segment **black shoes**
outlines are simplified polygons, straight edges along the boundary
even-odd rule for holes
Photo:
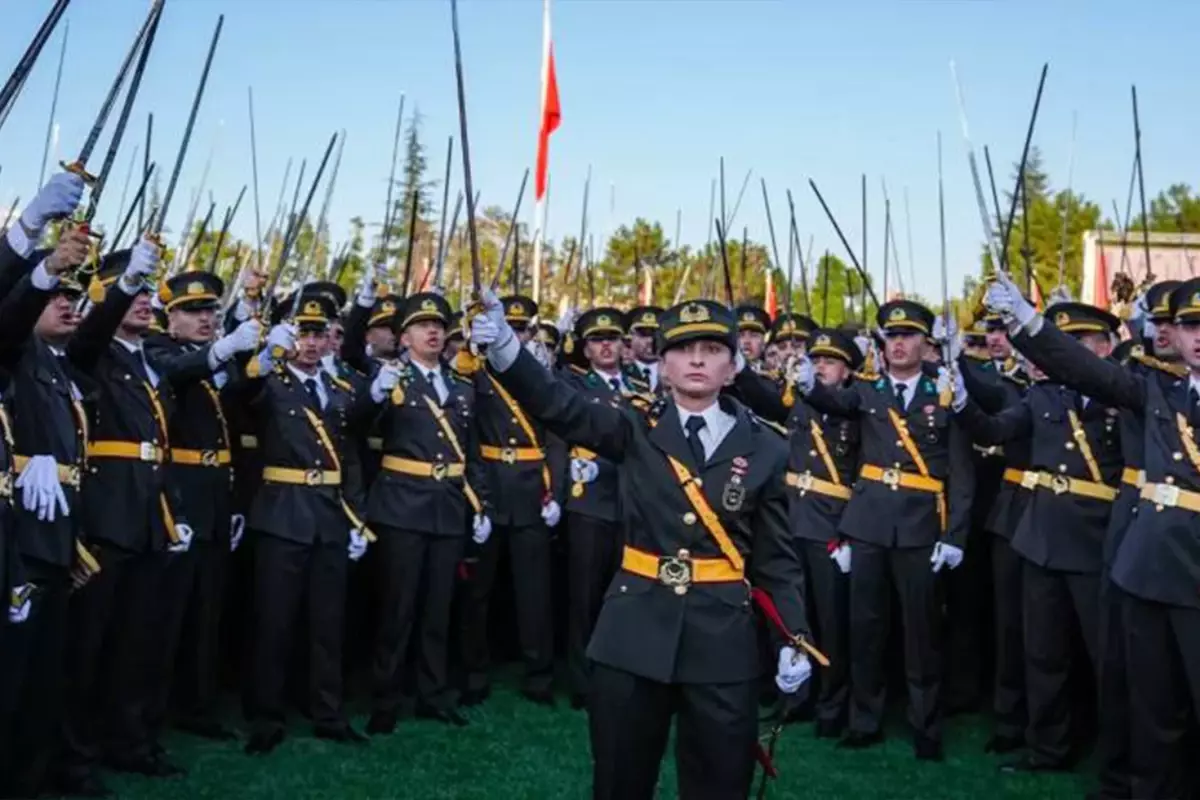
[[[490,696],[491,691],[490,687],[484,687],[480,689],[469,689],[463,692],[459,701],[459,705],[463,707],[472,707],[480,705],[486,701]]]
[[[245,753],[249,755],[268,755],[283,742],[285,735],[282,728],[271,728],[273,729],[255,731],[251,736],[244,749]]]
[[[342,724],[333,726],[319,725],[314,728],[314,734],[316,738],[337,743],[361,745],[369,742],[369,738],[356,730],[348,724]]]
[[[943,750],[941,741],[929,738],[921,734],[914,734],[913,746],[914,754],[917,760],[940,762],[944,760]]]
[[[818,719],[815,728],[815,734],[817,739],[835,739],[840,737],[843,731],[843,725],[840,721],[829,719]]]
[[[445,708],[424,704],[419,704],[416,710],[416,716],[421,719],[437,721],[456,727],[466,727],[469,723],[468,719],[454,707]]]
[[[1020,749],[1024,746],[1023,738],[998,735],[993,735],[984,746],[984,753],[1005,754],[1010,753]]]
[[[521,691],[524,698],[535,704],[544,706],[549,708],[553,708],[557,705],[552,691],[548,689],[526,689]]]
[[[392,711],[379,711],[373,713],[370,718],[366,727],[366,733],[371,736],[382,735],[389,735],[394,732],[398,722],[398,716],[396,712]]]
[[[884,737],[881,731],[870,733],[851,730],[847,735],[838,742],[837,747],[850,750],[865,749],[874,746],[883,742]]]

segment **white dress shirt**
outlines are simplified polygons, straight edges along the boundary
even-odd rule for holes
[[[415,362],[411,362],[413,367],[420,371],[422,375],[434,390],[440,404],[444,404],[448,396],[448,390],[440,369],[441,368],[428,368]]]
[[[609,373],[593,367],[593,371],[611,388],[618,392],[628,392],[629,389],[619,372]],[[616,381],[615,387],[613,381]]]
[[[131,343],[123,339],[114,337],[114,340],[121,344],[128,352],[136,356],[142,363],[151,386],[157,388],[160,379],[158,375],[148,362],[141,342]]]
[[[656,361],[646,362],[637,361],[637,366],[643,370],[647,376],[651,391],[657,391],[659,380],[659,362]]]
[[[75,382],[68,377],[71,393],[74,400],[82,400],[82,394]],[[50,351],[56,358],[61,359],[65,358],[66,355],[64,350],[48,345],[47,346]]]
[[[328,397],[326,388],[321,378],[321,374],[319,370],[311,374],[303,372],[290,363],[287,366],[297,381],[300,381],[301,385],[307,392],[306,381],[315,381],[317,394],[319,399],[320,407],[323,410],[328,406]]]
[[[903,407],[906,411],[915,394],[921,375],[922,374],[918,373],[908,378],[902,379],[889,375],[893,397],[895,397],[898,385],[904,385]]]
[[[711,458],[718,448],[720,444],[732,429],[736,422],[736,417],[721,410],[719,402],[715,402],[702,412],[696,413],[687,411],[677,405],[680,424],[687,438],[687,421],[694,416],[699,416],[704,419],[705,425],[697,434],[704,449],[706,459]]]

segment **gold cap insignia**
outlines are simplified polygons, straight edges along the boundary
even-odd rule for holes
[[[794,321],[790,319],[788,319],[781,324],[779,332],[782,333],[791,333],[795,331],[796,327]]]
[[[710,318],[710,312],[706,307],[698,303],[690,303],[682,308],[679,315],[680,321],[684,324],[708,321]]]
[[[196,281],[187,285],[186,290],[186,295],[202,295],[207,293],[207,288],[202,282]]]
[[[1191,300],[1191,305],[1196,306],[1200,306],[1200,291],[1197,291],[1193,296]]]
[[[815,345],[819,347],[827,347],[831,345],[831,341],[829,336],[822,334],[816,339]]]
[[[1070,323],[1070,315],[1064,311],[1058,313],[1055,318],[1055,325],[1060,328]]]
[[[303,314],[307,316],[323,316],[323,310],[320,303],[314,300],[310,300],[304,304],[302,311]]]
[[[520,302],[514,302],[509,305],[508,314],[516,316],[517,315],[521,315],[525,312]]]
[[[438,313],[438,309],[436,303],[431,299],[427,299],[422,302],[421,307],[422,312]]]
[[[642,323],[646,325],[653,325],[657,324],[657,319],[654,312],[647,312],[643,313],[641,320]]]
[[[611,326],[612,324],[611,318],[606,314],[602,314],[597,317],[596,322],[596,326]]]
[[[390,301],[386,301],[381,306],[381,313],[385,315],[390,315],[395,313],[396,309],[395,304]]]
[[[755,314],[751,311],[745,311],[742,316],[742,320],[748,322],[753,322],[757,321]]]
[[[889,315],[889,320],[894,321],[907,320],[907,315],[905,309],[901,307],[897,307],[892,309]]]

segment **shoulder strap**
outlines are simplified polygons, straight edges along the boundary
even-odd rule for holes
[[[460,443],[454,428],[448,421],[444,412],[433,399],[426,395],[422,395],[433,416],[459,459],[465,466],[466,460],[466,454]],[[482,504],[474,491],[464,477],[463,492],[476,513],[482,513]]]
[[[488,373],[487,376],[499,396],[509,409],[528,438],[532,447],[541,447],[535,432],[526,415],[515,400],[492,374]]]
[[[820,425],[814,420],[810,420],[811,434],[814,444],[820,455],[829,475],[830,480],[837,485],[841,485],[841,479],[831,456]]]
[[[1176,417],[1177,427],[1182,443],[1184,449],[1190,462],[1195,470],[1200,474],[1200,447],[1197,446],[1194,436],[1194,430],[1184,414],[1177,412]]]
[[[695,478],[683,463],[668,454],[668,460],[689,502],[709,533],[718,545],[723,555],[733,568],[740,572],[744,571],[744,559],[732,541],[721,522],[697,484]]]
[[[306,403],[302,408],[310,424],[316,433],[320,442],[331,462],[335,471],[341,472],[341,461],[333,442],[319,416]],[[375,535],[350,507],[345,500],[343,492],[339,491],[339,500],[345,514],[355,528],[359,529],[367,540],[372,543],[376,541]]]
[[[909,433],[907,424],[900,416],[895,408],[887,408],[889,418],[901,441],[902,445],[916,466],[919,473],[925,477],[931,477],[928,468],[916,444]]]
[[[231,440],[230,441],[229,429],[219,394],[209,380],[202,380],[200,383],[209,397],[220,425],[226,446],[230,446]]]
[[[1069,408],[1068,416],[1072,430],[1072,434],[1086,463],[1089,474],[1094,482],[1103,483],[1102,475],[1079,417],[1075,410]]]

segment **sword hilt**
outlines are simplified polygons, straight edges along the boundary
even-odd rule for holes
[[[86,170],[86,165],[77,160],[69,163],[60,161],[60,165],[65,171],[78,176],[88,185],[93,185],[97,182],[98,178]]]

